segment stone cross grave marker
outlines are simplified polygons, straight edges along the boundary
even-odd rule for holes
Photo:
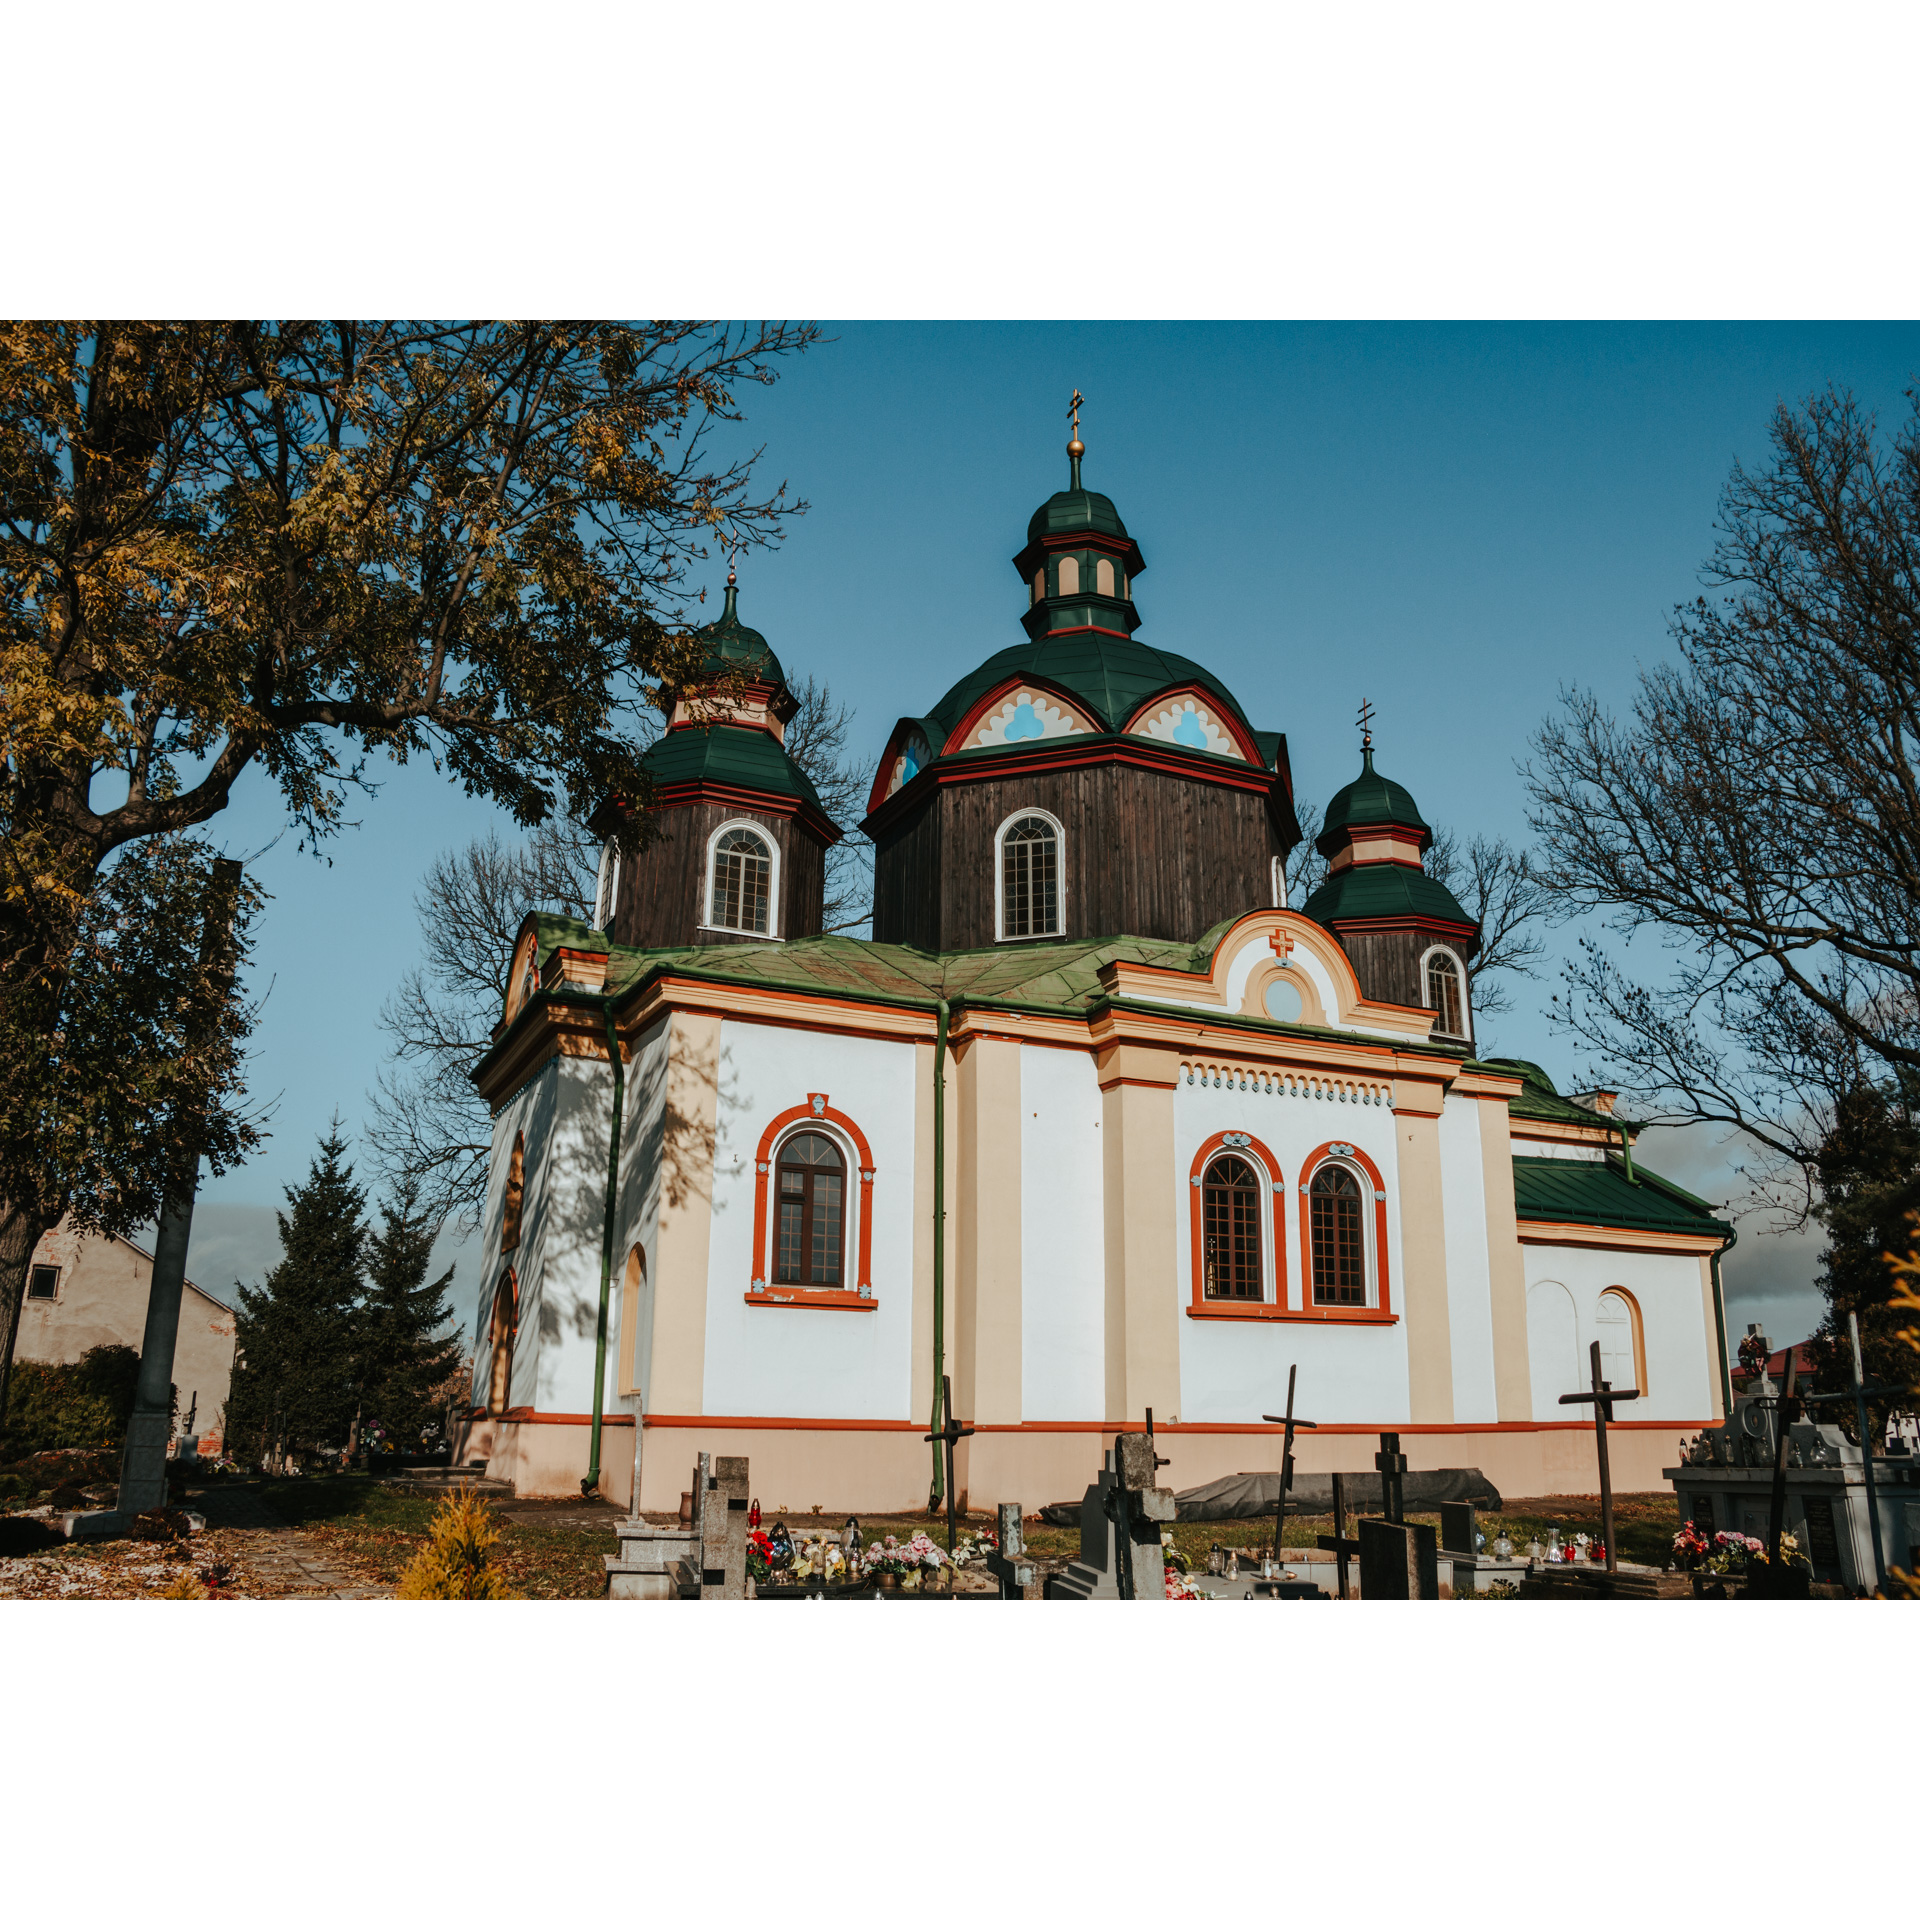
[[[1175,1518],[1175,1494],[1154,1484],[1158,1464],[1151,1427],[1144,1433],[1120,1433],[1097,1480],[1088,1487],[1081,1506],[1081,1556],[1054,1581],[1053,1597],[1070,1599],[1165,1599],[1164,1559],[1160,1543],[1160,1525]]]
[[[713,1460],[711,1472],[706,1476],[699,1513],[701,1584],[701,1600],[738,1600],[746,1598],[746,1561],[749,1497],[749,1459],[743,1456],[719,1456]]]
[[[1383,1517],[1387,1523],[1398,1524],[1404,1522],[1404,1479],[1407,1469],[1407,1457],[1399,1448],[1398,1432],[1383,1432],[1380,1436],[1380,1449],[1376,1454],[1375,1467],[1382,1477]]]
[[[955,1476],[955,1450],[960,1442],[971,1437],[974,1429],[959,1422],[953,1414],[950,1377],[942,1375],[942,1405],[945,1416],[944,1423],[922,1438],[928,1443],[945,1447],[947,1524],[948,1536],[947,1550],[950,1561],[956,1545]]]
[[[1606,1568],[1610,1574],[1616,1567],[1615,1538],[1611,1492],[1607,1429],[1614,1402],[1635,1400],[1640,1397],[1637,1390],[1614,1390],[1601,1376],[1600,1344],[1596,1339],[1590,1346],[1591,1391],[1583,1394],[1564,1394],[1559,1397],[1559,1404],[1591,1404],[1594,1409]]]
[[[1363,1519],[1358,1522],[1362,1599],[1438,1599],[1436,1530],[1428,1526]]]
[[[1043,1595],[1038,1569],[1024,1551],[1022,1507],[1017,1503],[1001,1503],[998,1508],[998,1547],[985,1556],[986,1567],[999,1582],[1001,1598],[1007,1600],[1040,1599]]]
[[[1283,1424],[1283,1452],[1276,1507],[1273,1559],[1277,1567],[1282,1557],[1283,1534],[1287,1497],[1292,1485],[1293,1471],[1293,1441],[1296,1428],[1315,1429],[1317,1422],[1297,1417],[1294,1411],[1297,1365],[1289,1365],[1286,1411],[1283,1416],[1265,1415],[1262,1419],[1268,1423]]]

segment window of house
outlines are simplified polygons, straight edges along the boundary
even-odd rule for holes
[[[770,844],[752,829],[737,827],[726,830],[715,843],[710,892],[710,924],[717,927],[764,935],[771,932],[770,911],[773,858]]]
[[[1639,1377],[1634,1303],[1618,1289],[1602,1292],[1597,1305],[1596,1328],[1600,1343],[1602,1377],[1614,1388],[1645,1391],[1644,1383]]]
[[[27,1298],[35,1300],[51,1300],[56,1297],[58,1289],[59,1269],[54,1266],[34,1266],[31,1270]]]
[[[1312,1296],[1315,1305],[1365,1306],[1367,1289],[1361,1184],[1345,1164],[1329,1161],[1314,1174],[1309,1193],[1310,1236],[1312,1259]]]
[[[779,1154],[776,1284],[797,1287],[841,1287],[844,1283],[845,1214],[846,1188],[844,1160],[837,1146],[822,1134],[803,1131],[790,1136]]]
[[[503,1202],[501,1246],[503,1251],[512,1251],[520,1244],[525,1182],[525,1148],[523,1135],[517,1135],[511,1155]]]
[[[1043,815],[1029,814],[1015,817],[1003,830],[1001,838],[1001,938],[1009,940],[1057,935],[1061,928],[1059,834],[1056,824]]]
[[[596,897],[596,904],[593,925],[598,931],[609,928],[615,909],[620,872],[620,855],[617,843],[609,839],[602,851]]]
[[[1080,571],[1078,559],[1071,555],[1061,556],[1058,565],[1059,593],[1063,596],[1077,594],[1080,589]]]
[[[1265,1297],[1261,1232],[1262,1188],[1254,1168],[1243,1158],[1230,1154],[1217,1156],[1205,1169],[1202,1185],[1203,1261],[1204,1297],[1209,1300],[1259,1301]]]
[[[1426,963],[1427,1004],[1436,1011],[1436,1030],[1453,1036],[1466,1037],[1464,1005],[1465,999],[1457,957],[1443,950],[1429,952]]]
[[[1032,604],[1038,604],[1045,596],[1045,584],[1046,576],[1044,566],[1036,571],[1032,583]]]
[[[1104,556],[1096,560],[1095,571],[1096,592],[1103,596],[1112,597],[1115,591],[1115,572],[1112,561]]]

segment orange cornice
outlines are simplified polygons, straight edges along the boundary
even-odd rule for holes
[[[1522,1243],[1698,1255],[1724,1244],[1724,1233],[1705,1227],[1698,1235],[1684,1232],[1628,1229],[1580,1222],[1545,1222],[1523,1219],[1517,1222],[1517,1236]]]
[[[793,820],[824,846],[831,846],[844,837],[840,829],[808,803],[796,798],[704,779],[660,783],[653,790],[653,804],[657,807],[706,802]]]
[[[1588,1126],[1580,1123],[1558,1122],[1513,1115],[1510,1121],[1510,1134],[1515,1143],[1527,1141],[1575,1144],[1593,1147],[1619,1144],[1619,1129],[1598,1123]]]

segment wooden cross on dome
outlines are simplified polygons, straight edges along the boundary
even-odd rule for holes
[[[1079,411],[1083,403],[1083,396],[1076,386],[1073,390],[1069,408],[1070,418],[1075,439],[1079,438]]]

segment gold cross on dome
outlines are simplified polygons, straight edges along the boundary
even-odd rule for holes
[[[1078,414],[1083,402],[1083,396],[1076,386],[1073,390],[1069,409],[1073,430],[1077,439],[1079,428]]]
[[[1370,700],[1362,699],[1356,724],[1363,731],[1363,750],[1370,751],[1372,746],[1371,723],[1376,714]]]

